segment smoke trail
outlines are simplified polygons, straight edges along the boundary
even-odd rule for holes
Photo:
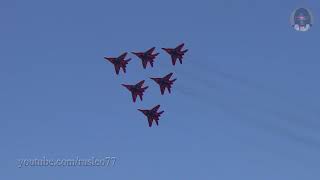
[[[176,73],[179,77],[184,77],[179,79],[179,83],[176,84],[176,90],[182,94],[186,96],[191,97],[203,103],[205,102],[215,106],[227,114],[231,114],[235,117],[239,116],[246,117],[246,119],[250,119],[250,115],[246,113],[241,112],[240,108],[230,108],[233,107],[229,104],[217,101],[217,99],[212,100],[210,96],[206,95],[204,96],[205,91],[200,93],[196,91],[201,86],[205,87],[206,90],[219,89],[220,84],[219,84],[212,79],[222,78],[223,80],[227,80],[255,90],[260,93],[262,92],[274,98],[279,99],[280,95],[274,93],[269,91],[267,87],[261,84],[252,82],[249,79],[234,75],[234,74],[225,72],[219,69],[220,68],[216,65],[213,67],[209,67],[205,64],[197,62],[192,64],[192,67],[188,68],[172,67],[171,65],[167,64],[162,65],[167,69],[170,69]],[[275,126],[269,123],[264,122],[262,125],[258,123],[262,122],[250,121],[247,120],[246,123],[273,133],[290,138],[297,142],[305,144],[309,146],[314,147],[320,149],[320,143],[311,137],[307,137],[303,135],[298,135],[291,130],[287,128],[283,128],[279,126]],[[271,113],[269,108],[267,113],[265,110],[263,113],[273,114],[279,119],[283,119],[285,118],[278,115],[280,114]],[[187,63],[183,65],[185,67],[188,65]],[[192,69],[192,71],[188,71],[187,69]],[[284,120],[289,121],[287,118]]]
[[[303,106],[297,104],[290,99],[284,97],[275,92],[271,91],[265,86],[261,84],[252,82],[247,78],[243,78],[239,76],[236,76],[230,73],[222,72],[224,71],[219,70],[218,66],[214,67],[210,69],[210,74],[214,73],[214,77],[220,77],[227,80],[231,80],[231,81],[250,88],[250,89],[254,89],[257,92],[265,94],[277,100],[282,99],[282,103],[284,103],[285,101],[286,106],[294,106],[294,107],[299,109],[303,109]],[[215,82],[215,83],[205,77],[213,77],[209,75],[205,75],[204,73],[208,67],[209,66],[202,65],[201,70],[202,68],[202,71],[198,70],[195,70],[195,72],[199,72],[202,74],[197,74],[193,72],[187,72],[183,69],[184,70],[180,71],[186,78],[183,78],[189,80],[188,85],[189,84],[195,84],[195,86],[197,86],[201,85],[205,87],[210,89],[215,88],[216,90],[221,88],[221,86]],[[279,114],[278,110],[273,110],[269,108],[266,109],[270,112],[264,112],[267,113],[272,114],[276,116],[280,119],[284,120],[288,122],[293,123],[304,126],[305,128],[309,128],[315,130],[314,126],[318,125],[317,122],[312,121],[311,122],[309,118],[309,123],[311,123],[311,125],[307,126],[296,118],[291,118],[291,120],[290,120],[286,117],[295,117],[299,116],[295,113],[295,115],[288,114],[286,115],[283,113]],[[193,69],[197,68],[193,65]],[[191,79],[193,80],[191,82],[190,79]]]
[[[262,129],[267,132],[289,138],[297,143],[301,143],[309,147],[311,147],[319,151],[320,147],[320,142],[309,136],[302,135],[298,135],[294,132],[287,128],[282,127],[273,125],[269,123],[262,121],[252,121],[252,119],[256,119],[249,113],[245,113],[246,111],[241,112],[240,107],[236,108],[232,108],[231,104],[224,103],[220,101],[217,99],[211,100],[207,97],[211,97],[208,95],[203,96],[204,94],[205,93],[201,93],[201,95],[196,93],[192,93],[192,98],[201,102],[202,103],[208,103],[207,107],[208,106],[214,106],[216,107],[227,114],[231,115],[233,117],[243,117],[241,122],[245,122],[246,124],[250,126],[254,126],[256,128]],[[249,112],[253,111],[255,110],[251,110]],[[185,94],[183,95],[187,95],[189,94]]]

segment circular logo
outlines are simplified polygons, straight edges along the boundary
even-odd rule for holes
[[[313,18],[311,13],[308,9],[304,8],[299,8],[293,11],[291,16],[290,19],[291,26],[296,30],[298,31],[305,32],[309,30],[312,27],[313,23]]]

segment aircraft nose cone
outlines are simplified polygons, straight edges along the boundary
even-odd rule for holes
[[[124,84],[121,84],[123,87],[128,88],[128,85]]]

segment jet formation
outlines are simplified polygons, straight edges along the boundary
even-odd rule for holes
[[[130,52],[134,55],[141,61],[143,69],[147,69],[148,65],[153,69],[155,60],[160,53],[155,52],[156,47],[153,47],[145,51],[137,52]],[[124,87],[131,93],[133,103],[136,103],[138,96],[140,99],[140,101],[143,101],[143,97],[145,92],[149,86],[144,86],[145,80],[142,80],[135,84],[120,84]],[[107,60],[114,65],[116,75],[119,75],[121,68],[125,75],[126,73],[126,69],[128,64],[131,60],[131,58],[126,59],[126,56],[129,54],[126,52],[117,57],[104,57],[105,60]],[[174,73],[170,73],[162,77],[152,77],[149,78],[159,85],[161,95],[164,95],[166,88],[170,95],[171,93],[171,89],[174,82],[178,79],[171,79]],[[181,65],[185,54],[189,50],[187,49],[183,50],[184,44],[183,42],[174,48],[160,48],[170,55],[172,64],[174,67],[176,64],[176,62],[178,59]],[[151,127],[154,121],[158,127],[161,114],[165,112],[163,111],[158,112],[160,105],[156,105],[156,106],[150,109],[137,109],[141,112],[147,117],[148,121],[149,127]]]

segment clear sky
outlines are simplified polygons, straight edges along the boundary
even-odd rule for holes
[[[320,112],[319,104],[320,98],[319,20],[320,1],[284,0],[255,1],[251,0],[200,0],[196,1],[98,0],[88,1],[0,0],[0,136],[1,148],[0,179],[84,180],[89,179],[190,180],[194,179],[209,180],[258,180],[317,180],[320,176]],[[17,167],[17,159],[41,158],[45,156],[49,159],[68,158],[117,157],[116,166],[110,167]],[[160,52],[153,69],[143,70],[140,61],[132,55],[126,74],[115,75],[112,65],[104,60],[103,56],[117,56],[126,51],[143,51],[153,46]],[[289,18],[292,11],[299,7],[311,8],[316,21],[310,32],[296,32],[290,27]],[[171,66],[170,57],[159,48],[176,46],[183,41],[189,50],[182,65]],[[153,76],[162,76],[172,71],[177,79],[170,94],[161,95],[157,85],[147,78]],[[147,90],[143,102],[132,103],[131,96],[121,83],[134,83],[146,79]],[[136,108],[150,108],[159,103],[164,111],[158,126],[149,127],[145,116]]]

